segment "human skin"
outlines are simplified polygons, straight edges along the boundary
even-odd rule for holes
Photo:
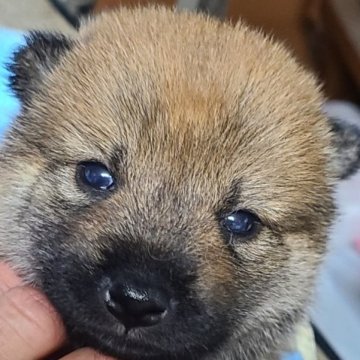
[[[43,294],[36,290],[28,286],[22,284],[21,280],[9,266],[0,262],[0,360],[29,360],[42,359],[60,348],[66,340],[65,331],[61,319]],[[84,348],[71,353],[62,358],[61,360],[110,360],[110,358],[102,356],[90,349]]]

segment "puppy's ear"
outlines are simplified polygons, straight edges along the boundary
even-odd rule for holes
[[[72,47],[73,41],[60,34],[47,33],[43,32],[32,32],[26,36],[25,45],[21,46],[15,53],[9,66],[10,74],[10,85],[15,93],[23,103],[27,103],[31,97],[32,93],[38,90],[44,77],[58,62],[62,55]]]
[[[329,119],[332,129],[332,141],[335,151],[333,164],[338,178],[341,179],[345,179],[353,175],[356,171],[360,169],[360,124],[353,124],[344,120],[331,117]]]

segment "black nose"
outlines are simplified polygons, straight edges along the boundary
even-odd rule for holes
[[[117,318],[120,320],[127,329],[138,327],[146,327],[155,325],[161,322],[168,315],[170,302],[167,296],[162,290],[151,288],[145,285],[139,286],[132,285],[132,284],[123,283],[121,284],[114,284],[107,291],[105,295],[105,299],[108,310]]]

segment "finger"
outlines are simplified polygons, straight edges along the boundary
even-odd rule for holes
[[[9,265],[3,262],[0,262],[0,294],[10,289],[11,288],[16,287],[21,285],[21,280],[11,268]]]
[[[115,359],[100,354],[91,349],[85,348],[84,349],[80,349],[60,359],[63,360],[113,360]]]
[[[24,287],[15,287],[3,293],[0,297],[0,360],[25,360],[42,358],[57,349],[63,342],[65,337],[65,333],[60,319],[44,296],[32,288]]]

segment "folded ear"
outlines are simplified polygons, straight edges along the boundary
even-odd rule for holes
[[[60,34],[40,32],[30,32],[25,39],[25,44],[18,49],[14,54],[12,59],[8,67],[10,72],[10,85],[15,93],[23,103],[27,103],[30,98],[32,93],[38,90],[45,75],[56,65],[63,54],[71,48],[73,41]]]
[[[346,179],[355,173],[360,167],[360,125],[335,118],[331,117],[329,119],[332,129],[332,140],[335,151],[333,165],[335,168],[336,173],[339,179]]]

